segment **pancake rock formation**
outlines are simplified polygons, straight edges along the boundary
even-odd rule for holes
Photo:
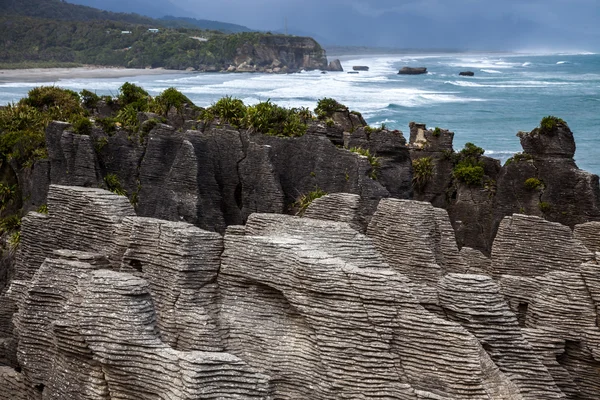
[[[597,322],[600,305],[600,269],[594,251],[599,245],[600,227],[596,224],[577,225],[575,229],[534,216],[515,214],[501,220],[490,258],[471,248],[458,248],[448,213],[426,202],[388,198],[380,201],[369,219],[360,194],[335,193],[312,201],[302,217],[271,213],[248,213],[245,225],[229,225],[221,235],[185,222],[137,216],[127,198],[98,188],[51,185],[47,194],[48,215],[30,212],[24,220],[14,273],[7,289],[0,296],[0,399],[317,399],[508,399],[596,399],[600,389],[600,329]]]

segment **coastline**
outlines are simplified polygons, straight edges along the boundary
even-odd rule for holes
[[[120,78],[133,76],[148,75],[179,74],[188,74],[192,72],[183,70],[155,69],[134,69],[118,67],[108,67],[88,66],[86,67],[64,68],[43,68],[21,69],[0,69],[0,83],[23,82],[57,82],[66,79],[85,79],[108,78]]]

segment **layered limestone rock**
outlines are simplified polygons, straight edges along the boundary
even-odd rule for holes
[[[598,350],[600,331],[597,324],[599,300],[599,281],[597,277],[600,270],[591,252],[576,238],[568,227],[532,216],[514,215],[504,219],[500,225],[492,252],[492,274],[501,281],[501,290],[518,316],[520,324],[526,327],[536,346],[546,348],[545,353],[552,352],[559,365],[551,361],[552,354],[541,359],[568,398],[591,399],[596,398],[600,385],[598,366],[600,360]]]
[[[284,216],[254,214],[244,228],[229,229],[225,236],[225,246],[219,279],[221,291],[221,317],[227,350],[248,361],[251,365],[275,379],[274,398],[340,399],[345,398],[390,398],[413,399],[426,398],[521,399],[518,390],[492,362],[474,337],[457,324],[437,317],[421,307],[411,293],[409,280],[389,266],[376,252],[371,241],[345,224]]]
[[[391,267],[410,278],[411,282],[419,287],[414,292],[424,304],[438,304],[437,293],[435,287],[439,279],[449,272],[466,272],[467,266],[459,254],[447,214],[444,210],[434,208],[430,203],[395,199],[382,199],[372,218],[367,231],[367,235],[372,237],[377,248]]]
[[[0,399],[276,399],[345,399],[349,398],[503,400],[542,399],[594,399],[600,390],[600,334],[597,311],[600,306],[600,266],[568,227],[531,216],[515,215],[502,221],[490,260],[477,250],[457,247],[447,212],[422,201],[381,199],[364,235],[362,197],[355,194],[330,194],[313,201],[302,218],[279,214],[250,213],[245,226],[229,226],[223,237],[185,222],[136,216],[126,198],[99,189],[51,185],[48,195],[49,215],[30,213],[23,221],[22,241],[14,278],[7,293],[0,295],[0,325],[0,344],[0,364]],[[594,234],[584,230],[588,243],[594,243]]]
[[[343,130],[313,123],[305,136],[294,138],[284,138],[240,131],[226,125],[210,126],[195,124],[200,130],[177,131],[174,127],[158,123],[150,132],[132,140],[130,133],[120,130],[110,137],[99,129],[94,129],[91,136],[79,135],[74,139],[68,123],[51,123],[47,130],[50,165],[47,179],[33,182],[42,189],[49,184],[72,184],[96,187],[106,187],[105,177],[116,180],[134,204],[138,215],[143,216],[191,223],[204,229],[223,233],[227,226],[243,224],[250,214],[258,212],[290,213],[294,204],[301,196],[318,188],[328,193],[346,192],[360,195],[367,214],[373,213],[379,199],[388,196],[409,198],[412,192],[409,155],[401,131],[382,131],[367,137],[362,133],[353,134],[349,145],[369,149],[380,158],[379,164],[372,166],[367,158],[336,146],[345,144]],[[359,127],[365,126],[363,118],[348,111],[339,119]],[[80,143],[92,143],[92,152]],[[68,160],[82,159],[82,168],[76,163]],[[36,209],[42,204],[30,204],[29,209]],[[140,121],[151,116],[140,113]]]

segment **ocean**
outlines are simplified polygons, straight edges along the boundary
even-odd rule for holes
[[[144,75],[124,78],[66,79],[56,82],[20,82],[0,83],[0,104],[18,101],[34,86],[53,84],[74,90],[89,89],[100,95],[116,95],[121,84],[126,81],[138,84],[154,95],[169,87],[176,87],[199,106],[209,106],[225,95],[237,97],[250,104],[269,99],[279,105],[314,108],[318,99],[329,96],[362,113],[369,124],[404,131],[407,138],[409,121],[425,123],[430,127],[444,128],[455,132],[454,147],[459,150],[466,142],[472,142],[485,149],[487,155],[504,161],[522,148],[516,135],[518,131],[529,131],[537,126],[542,117],[552,114],[565,120],[574,133],[577,147],[575,158],[579,167],[600,175],[600,54],[510,54],[456,53],[451,54],[415,54],[348,56],[339,57],[345,70],[350,71],[354,65],[369,65],[369,71],[351,75],[346,72],[330,72],[325,74],[315,71],[285,75],[204,73]],[[403,66],[428,67],[428,74],[411,76],[396,74]],[[460,77],[459,71],[474,71],[475,77]]]

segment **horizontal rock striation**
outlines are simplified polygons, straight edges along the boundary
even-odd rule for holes
[[[533,216],[517,215],[503,219],[489,259],[473,248],[458,249],[447,211],[425,202],[388,198],[380,200],[371,218],[365,218],[365,199],[357,194],[332,193],[314,200],[302,218],[276,213],[249,213],[245,226],[229,225],[222,236],[185,222],[136,216],[127,198],[100,189],[51,185],[48,194],[48,215],[32,212],[23,220],[22,241],[11,287],[0,296],[0,399],[276,399],[346,399],[350,398],[495,400],[556,399],[595,399],[600,389],[600,332],[597,323],[600,300],[600,268],[591,249],[599,236],[591,224],[575,235],[568,227]],[[254,143],[263,169],[272,147]],[[191,140],[180,142],[186,153],[194,146]]]

